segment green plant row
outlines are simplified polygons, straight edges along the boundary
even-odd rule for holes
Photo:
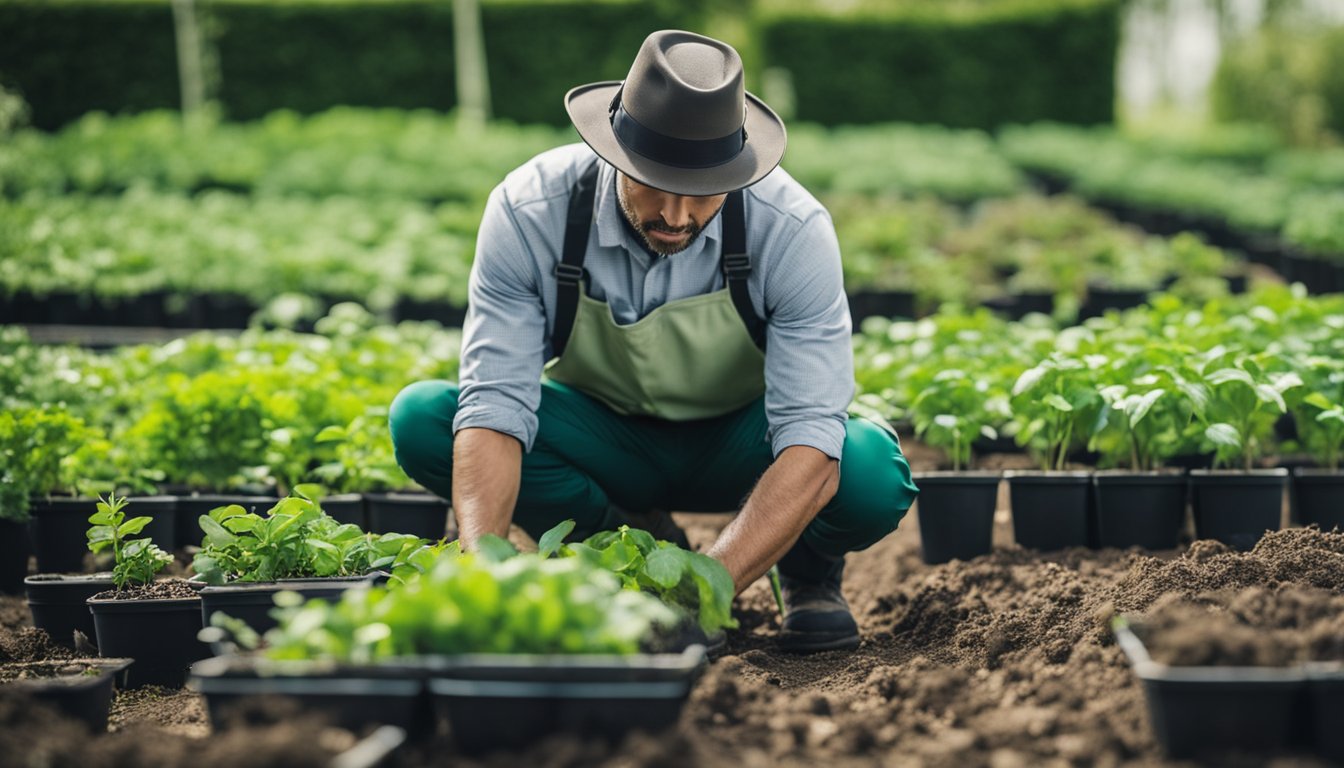
[[[315,334],[253,329],[236,336],[201,334],[159,346],[133,346],[102,355],[76,348],[33,345],[18,328],[0,328],[0,472],[4,478],[0,515],[23,520],[29,496],[60,492],[149,491],[162,484],[220,491],[258,485],[287,491],[306,481],[319,481],[336,492],[390,490],[412,485],[395,462],[387,430],[386,408],[401,388],[417,380],[456,377],[460,334],[427,322],[380,326],[364,309],[346,303],[318,322]]]
[[[923,440],[946,450],[954,467],[968,466],[981,439],[1012,438],[1035,453],[1043,468],[1062,468],[1073,451],[1088,449],[1099,453],[1101,466],[1151,470],[1180,455],[1213,454],[1218,465],[1247,467],[1276,450],[1304,450],[1325,467],[1338,468],[1344,447],[1344,296],[1313,298],[1287,288],[1273,288],[1248,296],[1196,304],[1161,295],[1149,306],[1060,329],[1044,316],[1013,324],[983,312],[947,311],[918,322],[869,321],[855,344],[860,406],[909,423]],[[1275,421],[1289,412],[1296,420],[1298,439],[1290,444],[1275,439]]]
[[[1043,124],[1004,129],[999,144],[1005,155],[1024,169],[1067,180],[1073,190],[1090,199],[1197,217],[1252,234],[1280,235],[1285,241],[1325,256],[1344,258],[1344,251],[1332,250],[1344,237],[1344,218],[1318,223],[1329,215],[1321,211],[1339,211],[1339,190],[1344,184],[1344,149],[1281,151],[1256,160],[1232,162],[1214,152],[1205,155],[1163,142],[1130,139],[1108,129],[1085,129],[1060,125]]]

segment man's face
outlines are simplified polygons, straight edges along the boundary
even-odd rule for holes
[[[677,195],[661,191],[642,184],[623,174],[618,174],[619,198],[622,211],[631,225],[653,252],[666,256],[683,251],[693,243],[724,203],[726,194],[701,197]]]

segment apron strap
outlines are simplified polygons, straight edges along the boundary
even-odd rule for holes
[[[599,163],[594,162],[582,175],[571,190],[561,259],[554,271],[557,282],[556,320],[552,340],[553,355],[558,358],[562,355],[570,337],[577,314],[582,288],[581,282],[586,276],[584,265],[594,206]],[[752,270],[750,257],[746,252],[746,233],[743,194],[740,190],[729,194],[723,208],[723,245],[720,264],[734,306],[757,347],[764,351],[766,344],[766,321],[757,315],[751,303],[747,283]]]
[[[571,334],[577,313],[582,288],[581,281],[586,275],[584,264],[591,225],[599,163],[594,161],[571,189],[561,262],[556,265],[554,273],[557,281],[556,321],[552,338],[553,355],[558,358],[562,355]]]
[[[720,264],[734,306],[756,346],[764,352],[766,345],[766,321],[757,315],[751,303],[748,287],[748,279],[752,271],[751,260],[746,248],[746,232],[744,210],[744,193],[739,190],[729,194],[723,207],[723,245]]]

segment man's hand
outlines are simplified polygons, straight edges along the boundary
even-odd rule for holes
[[[459,431],[454,439],[453,460],[452,504],[456,514],[461,542],[465,548],[472,549],[480,537],[486,534],[507,537],[519,490],[521,470],[522,444],[514,437],[485,428],[467,428]]]
[[[807,526],[836,493],[839,481],[839,463],[820,451],[806,446],[791,446],[783,451],[761,478],[740,514],[727,526],[708,553],[724,564],[734,581],[736,593],[740,592],[762,575],[792,547]]]

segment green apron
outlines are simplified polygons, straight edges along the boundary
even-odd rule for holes
[[[714,418],[746,406],[764,393],[764,324],[751,307],[745,286],[751,263],[745,252],[745,227],[741,192],[732,193],[724,203],[722,272],[727,286],[717,291],[669,302],[628,326],[617,324],[608,305],[588,296],[584,290],[582,264],[589,228],[597,167],[595,163],[573,189],[562,262],[557,268],[558,302],[552,344],[557,356],[545,367],[545,376],[596,398],[620,414],[651,416],[674,421]]]

